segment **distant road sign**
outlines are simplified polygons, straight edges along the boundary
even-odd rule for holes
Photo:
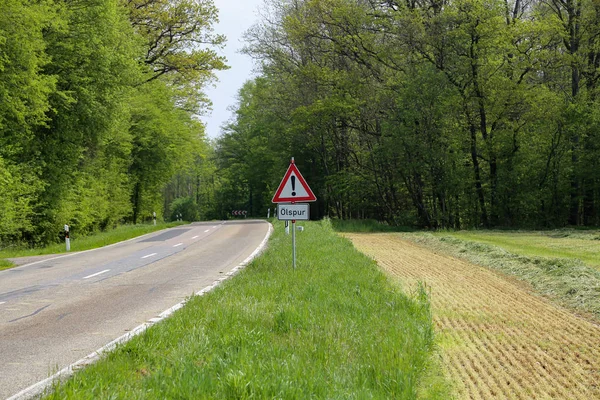
[[[309,204],[278,204],[278,219],[286,221],[293,220],[310,220],[309,209]]]
[[[296,166],[293,159],[280,184],[272,200],[273,203],[305,202],[311,202],[316,201],[316,197],[312,191]]]

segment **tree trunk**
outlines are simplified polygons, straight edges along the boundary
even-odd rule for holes
[[[489,226],[484,193],[482,185],[480,167],[477,152],[477,130],[475,125],[470,124],[471,142],[471,155],[475,180],[475,187],[479,202],[480,214],[481,223],[486,227]]]
[[[133,205],[133,225],[137,224],[137,220],[139,215],[141,199],[141,184],[138,182],[135,183],[132,201]]]

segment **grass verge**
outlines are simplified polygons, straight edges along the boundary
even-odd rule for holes
[[[92,235],[78,238],[71,236],[71,252],[88,250],[101,247],[144,235],[149,233],[183,224],[182,222],[172,222],[153,225],[147,224],[129,225],[123,225],[108,231],[96,233]],[[57,243],[45,247],[35,248],[16,248],[2,249],[0,252],[0,270],[13,267],[16,264],[4,259],[54,254],[66,253],[65,243]]]
[[[15,263],[12,262],[8,260],[0,259],[0,271],[7,269],[9,269],[15,266]]]
[[[205,296],[193,298],[169,319],[156,325],[76,375],[64,384],[56,386],[48,399],[140,398],[149,399],[278,398],[291,399],[326,398],[412,399],[417,398],[444,399],[449,397],[444,381],[432,365],[433,329],[427,296],[422,289],[412,298],[406,296],[379,270],[374,261],[355,250],[349,241],[335,235],[328,221],[305,223],[306,230],[297,235],[298,268],[291,270],[291,238],[283,233],[282,224],[278,222],[267,251],[238,275]]]
[[[600,270],[586,264],[578,258],[557,257],[545,257],[517,254],[497,245],[488,244],[478,240],[477,233],[470,233],[474,238],[457,237],[453,234],[414,233],[403,235],[408,239],[425,245],[456,257],[465,259],[473,263],[497,270],[531,284],[535,291],[544,295],[563,306],[592,317],[597,321],[600,320]],[[497,232],[493,234],[500,237],[496,244],[508,240],[514,243],[514,233],[501,233]],[[522,235],[523,248],[527,249],[532,246],[530,237],[535,234]],[[515,251],[520,251],[521,247],[512,244],[516,247],[507,247]],[[506,235],[507,239],[503,240],[500,235]]]

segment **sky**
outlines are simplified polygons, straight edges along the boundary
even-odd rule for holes
[[[237,93],[244,83],[253,76],[253,69],[254,65],[250,57],[239,53],[243,45],[243,33],[258,21],[258,7],[263,4],[263,0],[214,0],[214,4],[219,10],[219,23],[215,25],[215,33],[224,34],[227,38],[226,46],[220,54],[226,56],[230,70],[220,71],[216,74],[219,81],[215,83],[216,87],[209,87],[205,89],[209,99],[213,102],[212,111],[202,118],[207,127],[207,134],[209,138],[215,138],[221,135],[221,126],[231,118],[232,112],[228,108],[235,105]]]

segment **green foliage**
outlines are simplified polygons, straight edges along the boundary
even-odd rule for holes
[[[100,361],[79,372],[64,385],[57,386],[49,398],[226,398],[283,398],[287,399],[332,398],[416,399],[419,392],[429,399],[447,399],[449,394],[438,369],[432,369],[433,327],[428,299],[424,289],[411,299],[400,292],[369,258],[359,253],[350,242],[337,236],[326,224],[307,223],[305,232],[298,237],[298,268],[292,272],[289,237],[283,233],[282,224],[278,224],[267,251],[238,275],[207,295],[193,298],[169,319],[149,329]]]
[[[203,137],[203,127],[191,117],[189,113],[176,107],[174,95],[169,86],[161,81],[152,81],[141,87],[137,96],[132,99],[131,110],[132,117],[130,129],[133,145],[129,170],[129,176],[133,184],[132,202],[133,206],[133,222],[137,221],[139,215],[152,213],[160,202],[161,188],[168,183],[178,170],[191,162],[193,156],[199,149],[199,144]]]
[[[86,234],[126,222],[147,219],[155,211],[164,216],[170,203],[163,200],[163,190],[178,171],[205,155],[208,147],[201,124],[195,117],[207,104],[201,90],[213,77],[213,70],[226,68],[224,60],[214,52],[225,39],[212,31],[218,13],[211,0],[195,1],[182,0],[141,2],[121,0],[77,0],[66,2],[6,0],[0,6],[0,244],[26,244],[35,246],[56,242],[56,233],[67,222],[75,231]]]
[[[178,220],[178,216],[180,215],[183,221],[196,221],[199,219],[198,206],[191,197],[183,197],[174,200],[171,204],[169,208],[170,213],[169,218],[173,221]]]
[[[2,270],[11,268],[15,266],[16,265],[12,262],[7,260],[1,259],[0,260],[0,271]]]
[[[330,221],[334,229],[339,232],[366,233],[389,232],[411,232],[415,230],[410,227],[393,226],[374,220],[370,220],[366,219],[362,220],[343,220],[335,219]]]
[[[192,84],[197,88],[213,78],[213,71],[227,68],[224,57],[218,55],[213,48],[222,46],[225,41],[225,36],[212,33],[212,25],[217,19],[217,9],[214,5],[212,0],[125,0],[124,2],[129,12],[129,18],[135,30],[139,35],[144,44],[145,53],[142,59],[144,64],[148,69],[145,79],[150,81],[166,75],[178,82]],[[208,43],[212,47],[205,47]]]
[[[242,89],[237,114],[217,146],[223,197],[264,211],[289,159],[293,155],[319,199],[313,216],[376,219],[394,225],[446,228],[490,226],[552,226],[600,224],[600,181],[598,177],[598,94],[600,71],[600,14],[591,0],[550,3],[489,0],[462,0],[455,2],[368,2],[355,0],[270,1],[268,16],[247,33],[247,53],[260,60],[261,75]],[[259,177],[254,168],[244,168],[251,162],[266,165]]]
[[[43,125],[47,120],[46,114],[50,107],[48,97],[55,87],[56,77],[42,72],[51,59],[46,53],[46,43],[43,36],[43,30],[50,26],[55,13],[45,2],[26,2],[19,0],[5,0],[0,6],[0,146],[1,156],[8,157],[15,156],[25,149],[32,137],[32,131],[36,126]]]
[[[2,238],[9,238],[18,239],[23,232],[28,232],[32,230],[31,218],[34,212],[32,201],[37,191],[40,191],[40,183],[35,176],[29,173],[21,167],[14,165],[8,165],[0,156],[0,245]]]
[[[34,137],[34,130],[47,123],[46,114],[50,108],[49,97],[56,85],[56,77],[42,72],[51,59],[45,52],[46,46],[42,31],[50,25],[55,12],[43,3],[35,4],[14,0],[7,0],[0,3],[0,242],[20,239],[35,228],[32,221],[35,215],[35,199],[45,184],[40,180],[35,160],[28,156]]]

